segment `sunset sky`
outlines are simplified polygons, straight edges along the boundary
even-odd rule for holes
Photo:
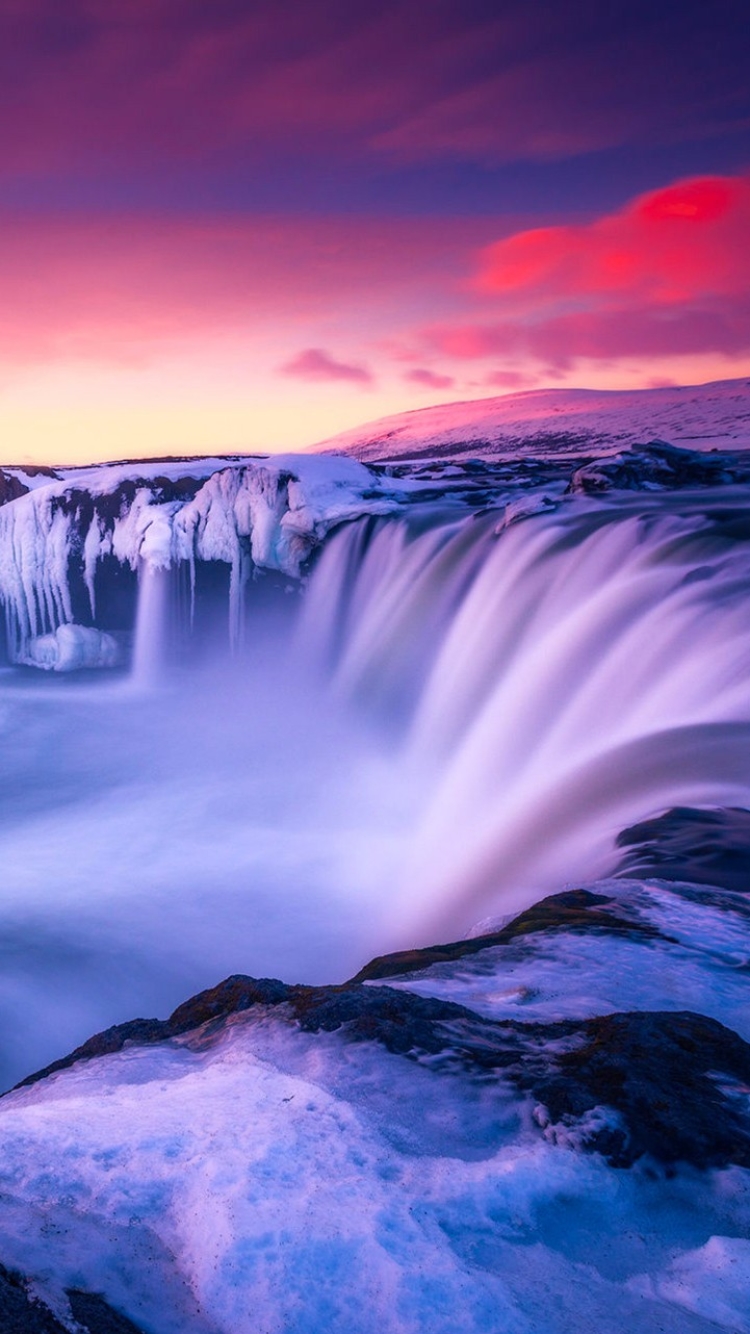
[[[382,3],[323,0],[0,0],[0,462],[69,462],[130,456],[300,447],[387,412],[547,385],[624,387],[697,382],[750,373],[750,25],[746,0],[459,0]]]

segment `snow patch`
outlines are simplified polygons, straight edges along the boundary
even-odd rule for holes
[[[602,455],[657,439],[695,449],[750,449],[750,380],[738,379],[697,386],[680,386],[642,390],[543,389],[430,407],[387,417],[350,430],[317,445],[318,450],[344,450],[365,461],[430,454],[488,457],[517,454],[550,456],[587,452]]]
[[[39,668],[46,671],[69,672],[84,669],[112,668],[118,665],[120,655],[117,641],[110,635],[97,629],[73,624],[64,624],[51,634],[31,638],[21,659],[22,664]]]

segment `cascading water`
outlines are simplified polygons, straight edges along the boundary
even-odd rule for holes
[[[701,508],[637,497],[615,508],[584,503],[498,531],[497,515],[450,522],[413,534],[404,521],[352,525],[332,538],[313,576],[303,617],[304,634],[322,661],[330,662],[334,689],[367,698],[397,695],[412,701],[413,714],[406,733],[404,762],[430,793],[406,869],[401,930],[413,941],[466,930],[476,919],[517,910],[564,882],[603,873],[612,866],[614,839],[624,825],[680,802],[698,806],[746,805],[750,796],[750,641],[746,598],[750,550],[727,529],[727,514],[702,497]]]
[[[0,850],[6,881],[0,925],[10,943],[0,1000],[24,1050],[0,1079],[16,1078],[101,1028],[140,1012],[160,1013],[232,971],[318,982],[345,979],[376,953],[464,934],[482,919],[506,915],[570,882],[614,871],[620,830],[672,807],[750,806],[750,740],[747,486],[725,484],[688,491],[563,497],[565,478],[504,470],[414,480],[339,471],[339,460],[321,460],[326,488],[302,490],[285,465],[271,486],[263,469],[226,470],[183,495],[156,484],[98,485],[95,504],[60,485],[0,508],[0,594],[8,611],[10,660],[73,671],[68,681],[7,670],[1,701]],[[103,689],[89,668],[127,662],[130,631],[133,690]],[[27,1027],[17,1028],[19,988]]]
[[[168,641],[169,615],[169,597],[172,574],[170,569],[157,566],[143,559],[139,564],[137,612],[134,637],[131,674],[135,685],[140,688],[153,686],[159,683],[165,670]]]

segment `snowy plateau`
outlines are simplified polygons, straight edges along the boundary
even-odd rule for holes
[[[750,1334],[750,381],[635,392],[545,391],[424,410],[370,425],[304,453],[0,469],[0,863],[0,1077],[0,1330],[52,1334]]]

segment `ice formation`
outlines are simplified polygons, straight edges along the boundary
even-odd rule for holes
[[[19,660],[24,664],[58,672],[70,672],[79,670],[115,667],[119,661],[119,651],[117,643],[112,636],[95,628],[66,623],[50,633],[32,638],[26,646],[24,656]]]
[[[72,565],[79,564],[92,618],[96,617],[96,573],[101,560],[109,555],[133,570],[166,569],[184,564],[194,574],[195,561],[222,562],[230,567],[230,634],[238,636],[242,591],[253,569],[277,571],[297,579],[306,559],[333,526],[360,514],[389,512],[398,501],[365,466],[349,458],[277,456],[273,459],[213,468],[205,478],[203,461],[181,465],[145,480],[135,465],[86,470],[68,479],[39,486],[0,509],[0,597],[5,609],[11,659],[37,661],[29,643],[75,621],[70,582]]]

